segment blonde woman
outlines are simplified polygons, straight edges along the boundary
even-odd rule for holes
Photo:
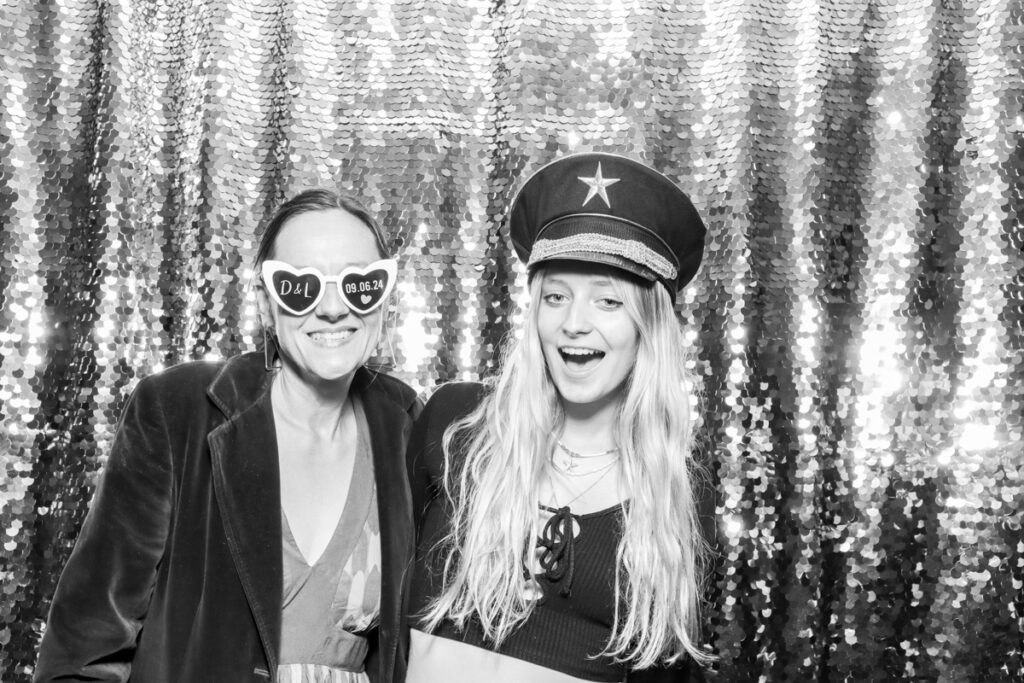
[[[694,276],[701,258],[705,228],[689,199],[667,178],[640,163],[609,154],[583,154],[561,158],[535,173],[520,190],[510,212],[510,230],[518,255],[529,265],[531,305],[520,338],[507,347],[500,375],[489,385],[466,383],[443,386],[432,397],[410,436],[409,456],[419,536],[410,607],[412,621],[408,683],[479,681],[491,682],[666,681],[702,680],[700,665],[709,659],[699,642],[702,570],[709,547],[702,528],[713,513],[713,499],[691,457],[691,422],[682,337],[674,311],[675,293]]]

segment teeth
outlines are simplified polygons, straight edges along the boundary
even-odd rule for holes
[[[598,350],[574,347],[563,347],[559,349],[564,362],[568,363],[585,365],[597,360],[599,361],[606,354]]]
[[[341,331],[323,332],[316,332],[309,334],[310,338],[315,342],[327,345],[338,344],[348,339],[355,332],[352,330],[339,330]]]
[[[570,347],[564,347],[560,349],[561,353],[571,356],[586,356],[602,354],[603,353],[597,350],[580,348]]]

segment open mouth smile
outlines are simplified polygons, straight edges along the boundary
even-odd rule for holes
[[[586,370],[600,362],[605,357],[605,352],[594,349],[582,347],[559,347],[558,351],[568,369]]]

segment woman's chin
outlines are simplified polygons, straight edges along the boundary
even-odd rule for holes
[[[365,363],[366,359],[363,354],[348,353],[316,354],[325,357],[300,359],[299,362],[286,363],[285,367],[292,373],[311,385],[326,385],[341,382],[351,377],[357,369]]]

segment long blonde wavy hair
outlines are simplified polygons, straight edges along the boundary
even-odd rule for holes
[[[645,286],[619,276],[609,268],[616,289],[640,334],[635,366],[626,382],[617,418],[616,434],[621,452],[620,475],[630,495],[624,508],[624,532],[617,548],[615,574],[615,616],[612,634],[603,653],[636,668],[647,668],[659,662],[671,663],[686,655],[701,663],[711,658],[698,647],[702,576],[707,546],[701,535],[692,486],[699,470],[691,456],[691,411],[682,334],[668,294],[661,285]],[[487,638],[498,645],[530,615],[535,603],[527,597],[530,578],[524,570],[537,548],[539,489],[565,416],[546,366],[536,327],[544,266],[531,274],[530,305],[521,339],[506,345],[501,370],[481,404],[471,414],[449,426],[444,435],[445,471],[444,489],[453,507],[452,525],[440,546],[443,558],[443,589],[422,614],[430,631],[446,618],[462,629],[475,615]]]

